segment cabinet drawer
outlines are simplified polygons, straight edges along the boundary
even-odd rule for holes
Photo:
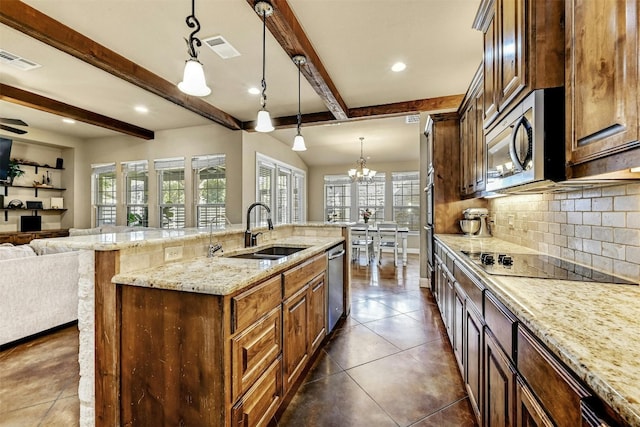
[[[240,331],[252,324],[258,319],[280,304],[282,299],[281,280],[280,276],[276,276],[236,296],[232,297],[231,302],[231,332]]]
[[[265,370],[278,356],[281,351],[281,308],[279,305],[263,319],[232,339],[231,346],[232,353],[231,358],[232,400],[233,402],[246,391]]]
[[[322,254],[291,269],[283,274],[284,288],[284,298],[288,298],[295,293],[320,273],[326,270],[326,255]]]
[[[518,326],[518,345],[517,360],[518,370],[540,401],[542,405],[551,416],[557,427],[572,427],[581,425],[581,417],[580,400],[590,395],[586,389],[576,382],[552,355],[526,330],[522,326]]]
[[[472,301],[475,307],[476,311],[483,315],[483,291],[484,287],[471,278],[469,274],[457,264],[454,267],[454,277],[468,296],[467,302]]]
[[[508,357],[513,361],[513,340],[516,332],[517,322],[514,316],[487,290],[485,296],[484,316],[485,322]]]
[[[278,408],[282,400],[282,389],[281,360],[280,358],[275,361],[237,404],[232,409],[232,426],[237,427],[258,427],[267,426]]]

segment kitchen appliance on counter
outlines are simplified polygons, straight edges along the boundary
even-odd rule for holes
[[[619,284],[638,285],[632,281],[595,270],[588,267],[548,255],[538,254],[505,253],[485,252],[472,252],[463,250],[462,253],[467,256],[470,260],[484,270],[487,274],[497,275],[565,280]]]
[[[547,186],[566,179],[565,169],[564,96],[562,87],[534,91],[519,104],[492,129],[486,134],[487,154],[487,191],[500,191],[527,184],[528,190],[533,190],[538,186]]]
[[[466,236],[491,237],[491,234],[488,228],[487,222],[488,210],[485,208],[466,208],[463,212],[464,219],[460,221],[460,225]]]

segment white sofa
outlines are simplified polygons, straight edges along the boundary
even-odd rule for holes
[[[78,252],[68,252],[38,256],[27,244],[12,248],[0,247],[0,346],[76,320],[78,316],[78,283],[79,279]]]

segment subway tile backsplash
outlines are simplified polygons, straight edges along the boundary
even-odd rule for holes
[[[640,183],[628,184],[556,194],[516,195],[489,200],[489,206],[493,236],[555,256],[573,260],[603,271],[628,278],[636,282],[640,282]]]

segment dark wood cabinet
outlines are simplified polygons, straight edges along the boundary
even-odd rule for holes
[[[495,340],[494,336],[489,329],[485,328],[484,339],[484,390],[483,394],[484,402],[484,414],[483,412],[484,424],[487,427],[505,427],[514,425],[515,374],[515,370]]]
[[[482,386],[483,368],[482,364],[483,342],[483,327],[482,316],[478,314],[474,306],[467,299],[467,304],[465,308],[465,339],[463,344],[465,355],[465,365],[464,378],[471,405],[478,420],[481,422],[482,418]]]
[[[453,337],[452,342],[453,350],[461,372],[465,373],[464,366],[465,362],[464,357],[464,332],[465,310],[465,296],[464,292],[454,280],[453,286],[452,321],[452,328]]]
[[[484,128],[488,129],[500,117],[505,114],[532,90],[562,86],[564,82],[564,6],[562,1],[530,0],[482,0],[472,27],[483,32],[484,36],[484,97],[483,101],[484,119]]]
[[[0,243],[10,243],[16,245],[29,244],[32,240],[37,239],[60,237],[66,237],[70,235],[68,229],[61,229],[59,230],[47,230],[32,232],[6,232],[0,233]]]
[[[537,401],[532,392],[522,380],[519,377],[516,381],[516,427],[554,427],[552,420],[548,417],[544,410]]]
[[[477,71],[474,77],[461,106],[460,115],[460,146],[461,158],[460,167],[461,173],[460,192],[463,197],[470,196],[486,188],[486,173],[485,142],[483,124],[483,104],[484,94],[482,86],[482,64]]]
[[[618,155],[610,160],[598,162],[594,165],[580,164],[639,147],[639,66],[638,57],[639,41],[638,0],[609,1],[605,0],[566,0],[566,99],[567,159],[570,165],[579,165],[568,172],[573,178],[609,172],[638,165],[640,157],[639,150],[634,150],[633,155]]]

